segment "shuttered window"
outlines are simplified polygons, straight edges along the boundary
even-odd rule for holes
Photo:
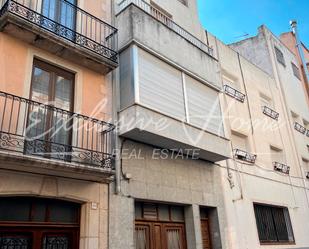
[[[294,237],[290,219],[289,213],[287,208],[258,204],[254,204],[254,208],[257,226],[258,231],[259,239],[261,243],[273,243],[277,244],[284,243],[289,243],[294,242]]]
[[[184,98],[181,72],[172,67],[153,56],[139,49],[139,80],[140,102],[159,111],[172,117],[178,118],[185,121],[185,115]]]
[[[294,76],[298,78],[299,79],[301,79],[300,75],[300,71],[298,67],[292,62],[291,63],[291,64]]]
[[[194,79],[186,75],[187,103],[188,101],[188,111],[190,123],[204,129],[219,135],[223,135],[223,126],[221,113],[220,104],[218,93],[214,90]]]
[[[275,47],[275,51],[276,57],[278,62],[284,66],[286,65],[285,62],[284,56],[282,52],[279,48]]]

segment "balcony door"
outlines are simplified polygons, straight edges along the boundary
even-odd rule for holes
[[[59,24],[68,29],[63,30],[54,25],[49,25],[48,21],[43,23],[44,27],[54,32],[58,33],[63,37],[71,40],[75,40],[76,20],[76,8],[77,0],[43,0],[42,5],[42,12],[43,16],[48,18],[58,24]]]
[[[71,112],[73,109],[74,75],[71,73],[54,66],[38,60],[34,60],[34,64],[33,71],[31,89],[31,100],[36,101],[29,105],[27,129],[26,134],[26,144],[25,149],[26,153],[36,155],[63,160],[69,160],[69,156],[71,151],[72,123]],[[39,103],[45,104],[41,106]]]

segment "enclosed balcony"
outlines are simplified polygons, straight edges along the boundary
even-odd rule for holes
[[[0,30],[35,46],[91,69],[104,74],[109,72],[118,66],[117,41],[117,29],[100,19],[78,7],[75,0],[0,0]]]
[[[103,180],[113,175],[114,171],[113,159],[111,145],[112,133],[114,126],[104,121],[82,115],[64,110],[51,105],[44,104],[4,92],[0,92],[0,157],[4,160],[0,160],[0,168],[12,170],[18,170],[44,173],[50,175],[57,175],[99,181]]]
[[[170,16],[160,9],[152,4],[150,4],[143,0],[124,0],[116,4],[116,21],[119,27],[123,27],[119,32],[119,49],[121,52],[131,44],[134,43],[141,47],[146,48],[168,60],[170,63],[174,63],[206,81],[217,87],[222,87],[222,83],[220,79],[220,70],[218,62],[214,55],[213,49],[193,34],[176,23]]]
[[[225,138],[222,115],[219,96],[219,91],[178,69],[168,64],[149,53],[133,45],[121,53],[120,60],[120,93],[119,134],[124,137],[161,148],[182,152],[190,155],[197,154],[199,158],[214,162],[225,160],[230,157],[230,147],[229,140]]]

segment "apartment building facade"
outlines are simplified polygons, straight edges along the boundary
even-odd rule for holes
[[[112,86],[110,72],[118,66],[117,39],[117,29],[109,24],[111,20],[111,2],[103,0],[93,1],[31,0],[2,0],[0,4],[0,104],[1,112],[0,155],[0,248],[23,248],[27,249],[52,248],[83,248],[96,249],[108,248],[108,186],[115,173],[112,152],[112,135],[114,126],[111,122],[112,110]]]
[[[248,232],[250,220],[243,221],[242,225],[247,234],[238,238],[239,246],[234,248],[244,248],[254,242],[255,248],[266,247],[270,245],[280,248],[306,248],[309,244],[306,232],[308,228],[307,222],[309,218],[308,207],[308,181],[307,177],[308,139],[306,135],[306,128],[309,111],[306,99],[306,93],[300,80],[298,71],[300,67],[294,54],[275,36],[265,26],[261,26],[257,36],[230,45],[230,53],[239,58],[239,66],[241,71],[241,80],[246,88],[237,87],[237,81],[227,73],[227,82],[236,81],[236,89],[245,94],[247,102],[247,114],[250,118],[252,126],[247,132],[235,130],[231,124],[231,143],[237,147],[243,148],[255,155],[255,161],[250,163],[254,167],[241,166],[239,171],[247,175],[242,177],[241,198],[236,201],[240,202],[238,211],[246,212],[246,207],[240,203],[249,201],[251,207],[251,217],[253,222],[253,212],[258,227]],[[256,115],[264,115],[271,118],[269,122],[276,123],[273,129],[267,129],[266,132],[255,126],[254,121],[259,119]],[[223,76],[226,71],[224,67],[231,67],[229,61],[221,60]],[[246,72],[244,68],[251,63],[251,69]],[[257,75],[263,76],[257,81]],[[274,227],[270,226],[270,222],[274,222]],[[252,70],[253,65],[259,69]],[[254,213],[252,209],[252,202],[254,206]],[[240,157],[235,154],[237,158],[237,162]],[[280,226],[280,215],[282,220]],[[247,170],[252,170],[249,174]],[[233,72],[237,72],[234,68]]]
[[[119,94],[118,98],[119,148],[122,154],[119,167],[121,172],[116,187],[118,195],[111,195],[110,230],[110,248],[210,248],[210,242],[214,248],[226,248],[225,215],[220,170],[215,163],[229,157],[229,141],[225,138],[219,98],[221,88],[220,71],[218,59],[214,57],[213,50],[207,44],[207,36],[198,21],[196,1],[139,1],[117,1],[115,8],[115,22],[119,29],[119,41],[120,65],[117,75]]]

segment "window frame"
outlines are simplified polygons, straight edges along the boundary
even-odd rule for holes
[[[275,54],[277,62],[278,62],[285,67],[286,67],[286,64],[283,52],[276,46],[274,47],[275,53]],[[279,55],[282,56],[282,61],[281,58],[279,56]]]
[[[256,222],[257,236],[261,245],[294,245],[296,244],[294,232],[292,223],[288,207],[276,205],[261,203],[255,202],[253,203],[253,207],[254,217]],[[272,208],[271,212],[272,216],[272,222],[274,226],[276,235],[277,241],[270,241],[272,240],[265,241],[260,239],[260,235],[258,223],[257,216],[255,209],[256,206],[267,208]],[[289,222],[287,223],[285,219],[285,224],[288,231],[290,229],[293,240],[285,241],[280,240],[278,237],[278,233],[274,220],[273,213],[273,209],[282,209],[283,214],[284,216],[284,212],[286,212],[288,216]]]
[[[301,80],[301,72],[299,67],[297,67],[297,65],[295,63],[291,62],[291,65],[294,76],[298,79]]]
[[[34,58],[33,62],[31,79],[29,99],[33,100],[32,99],[33,91],[33,85],[35,74],[34,76],[35,69],[36,67],[46,71],[47,72],[51,74],[49,85],[50,83],[49,96],[48,94],[49,102],[56,100],[55,99],[55,84],[56,80],[55,75],[60,76],[66,79],[68,79],[72,81],[71,95],[70,104],[71,102],[70,110],[67,111],[73,112],[74,110],[75,90],[75,74],[72,72],[44,61],[36,58]]]

